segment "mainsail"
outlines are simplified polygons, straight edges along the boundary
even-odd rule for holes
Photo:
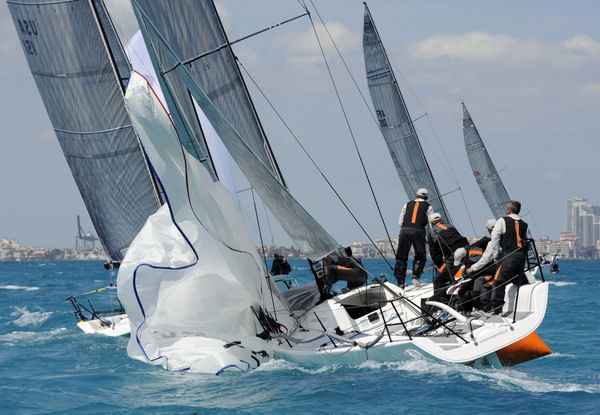
[[[476,180],[484,197],[495,217],[500,218],[506,214],[506,206],[510,199],[502,181],[494,165],[482,140],[464,103],[462,103],[463,117],[463,133],[467,155]]]
[[[264,158],[255,153],[253,147],[234,126],[234,122],[217,108],[198,84],[191,73],[179,58],[148,15],[140,8],[138,0],[132,2],[142,33],[150,31],[157,44],[147,45],[151,55],[159,53],[164,57],[166,65],[173,68],[173,75],[179,77],[185,84],[186,90],[196,101],[228,150],[233,159],[275,217],[300,250],[310,259],[317,260],[340,248],[340,244],[297,202],[273,170],[273,166],[264,162]],[[181,4],[188,4],[187,0],[173,3],[174,8]],[[238,107],[236,103],[229,102],[228,106]],[[206,18],[201,15],[196,17],[200,19]],[[227,106],[223,111],[230,111]]]
[[[440,213],[445,221],[450,221],[450,217],[421,147],[414,125],[405,103],[386,53],[368,8],[365,3],[363,38],[363,48],[368,85],[370,93],[381,130],[400,179],[409,198],[413,198],[419,188],[427,188],[430,195],[428,201],[433,207],[435,211]]]
[[[7,1],[30,68],[62,149],[105,252],[114,261],[120,261],[125,251],[146,220],[160,205],[155,186],[123,102],[126,61],[101,1],[75,0],[60,1],[44,0]]]
[[[168,1],[136,0],[136,4],[149,20],[138,20],[147,44],[153,45],[156,50],[156,72],[161,73],[161,85],[164,92],[166,87],[162,83],[167,83],[191,128],[197,128],[197,122],[193,103],[184,82],[176,75],[172,61],[158,47],[158,40],[153,31],[146,27],[150,23],[161,34],[179,60],[184,63],[191,76],[225,118],[240,135],[251,150],[282,184],[285,184],[250,97],[217,12],[213,0],[174,0]],[[171,102],[167,102],[171,110]]]

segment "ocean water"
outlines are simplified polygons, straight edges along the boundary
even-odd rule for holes
[[[501,414],[600,414],[600,339],[598,318],[600,305],[600,261],[561,261],[559,274],[546,276],[550,282],[549,303],[545,320],[536,331],[555,353],[511,368],[485,369],[437,362],[416,354],[408,361],[387,364],[368,362],[359,365],[306,368],[283,361],[272,361],[249,373],[227,372],[219,376],[168,372],[161,368],[130,359],[126,354],[127,339],[82,334],[66,297],[108,285],[109,275],[100,262],[0,262],[0,414],[74,413],[83,414],[298,413],[314,413]],[[302,282],[310,278],[305,261],[290,261],[294,268],[292,275]],[[364,263],[374,273],[389,272],[384,261],[371,260]],[[109,303],[114,289],[96,295]]]

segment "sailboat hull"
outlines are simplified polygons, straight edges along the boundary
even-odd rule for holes
[[[548,284],[540,282],[519,287],[512,285],[507,286],[505,306],[501,315],[497,316],[471,318],[458,314],[457,318],[447,319],[446,325],[429,331],[423,321],[414,315],[411,304],[421,304],[421,300],[430,297],[433,291],[432,283],[418,289],[412,288],[404,293],[406,300],[393,300],[392,290],[402,292],[398,287],[385,283],[391,290],[385,292],[389,304],[356,319],[347,316],[348,303],[344,303],[349,296],[356,295],[357,289],[323,303],[304,315],[305,319],[301,324],[305,331],[292,332],[291,337],[313,337],[319,329],[318,319],[326,330],[326,334],[307,343],[297,343],[290,346],[285,342],[272,347],[276,356],[286,360],[309,365],[359,364],[368,360],[386,362],[408,360],[420,355],[440,361],[464,364],[480,362],[501,366],[517,364],[552,352],[534,332],[544,318],[546,308]],[[370,295],[380,287],[373,285],[363,289],[363,296]],[[400,317],[412,335],[406,335]],[[518,288],[519,294],[515,315],[515,297]]]

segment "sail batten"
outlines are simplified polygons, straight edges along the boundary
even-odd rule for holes
[[[117,64],[117,57],[122,56],[113,28],[105,18],[101,23],[100,14],[106,16],[102,1],[31,1],[22,0],[7,2],[31,71],[61,147],[103,248],[111,260],[120,262],[125,251],[146,220],[160,205],[157,193],[123,101],[123,85],[121,72],[125,73],[127,64],[123,59]]]
[[[408,197],[412,199],[419,188],[427,188],[429,192],[429,203],[433,206],[434,210],[442,215],[444,221],[451,221],[450,216],[432,174],[424,154],[411,118],[398,85],[388,58],[368,8],[365,3],[363,38],[363,47],[366,72],[369,90],[381,131],[402,184]]]
[[[467,155],[476,181],[484,197],[492,212],[496,218],[503,217],[506,213],[506,206],[510,199],[505,187],[494,165],[482,139],[464,103],[462,103],[463,117],[463,133]]]

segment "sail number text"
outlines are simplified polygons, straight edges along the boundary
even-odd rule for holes
[[[385,118],[385,114],[383,110],[376,110],[377,117],[380,124],[380,127],[388,127],[387,122]]]
[[[35,45],[33,41],[33,37],[38,36],[38,31],[37,26],[35,21],[31,19],[17,19],[18,24],[21,34],[21,38],[25,52],[26,54],[36,56],[37,52]],[[25,36],[29,37],[26,39],[23,37]]]

